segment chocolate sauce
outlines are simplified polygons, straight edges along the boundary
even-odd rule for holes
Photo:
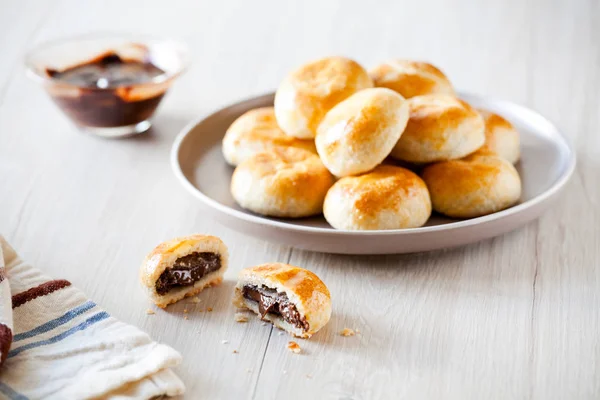
[[[116,53],[108,52],[84,63],[70,67],[64,70],[46,69],[47,74],[57,82],[76,87],[79,93],[76,97],[70,93],[66,95],[61,92],[51,93],[56,103],[71,117],[78,123],[85,126],[102,127],[112,127],[133,125],[149,118],[156,108],[164,95],[164,91],[150,91],[148,95],[127,96],[137,86],[151,83],[154,78],[162,75],[166,72],[148,61],[123,59]]]
[[[221,268],[221,258],[219,254],[208,252],[195,252],[186,256],[179,258],[174,262],[173,266],[166,269],[160,276],[156,283],[156,290],[159,295],[163,295],[169,292],[170,290],[192,285],[199,280],[208,274]]]
[[[268,313],[280,316],[289,323],[308,332],[309,325],[305,318],[301,316],[296,307],[288,298],[285,293],[280,293],[263,285],[262,287],[247,285],[243,287],[242,295],[247,299],[258,303],[259,312],[262,319]]]

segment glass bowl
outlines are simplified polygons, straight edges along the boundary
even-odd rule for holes
[[[60,109],[81,129],[102,137],[123,137],[144,132],[151,127],[150,118],[175,79],[184,71],[188,64],[188,51],[186,46],[176,41],[120,34],[95,34],[57,40],[41,44],[26,54],[25,61],[28,75],[41,84]]]

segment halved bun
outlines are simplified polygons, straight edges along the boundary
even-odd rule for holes
[[[265,288],[276,295],[284,295],[283,299],[289,301],[297,311],[304,325],[292,323],[281,315],[270,312],[265,313],[263,319],[270,321],[277,327],[284,330],[297,337],[308,338],[322,328],[329,321],[331,314],[331,303],[330,292],[324,283],[311,271],[298,267],[281,263],[269,263],[243,269],[239,275],[239,279],[234,292],[233,304],[238,308],[249,309],[260,315],[258,302],[244,296],[246,286],[257,288]]]
[[[141,282],[151,300],[158,306],[163,308],[170,304],[189,296],[197,294],[206,287],[219,284],[228,266],[228,250],[224,243],[217,237],[213,236],[196,234],[177,238],[161,243],[151,252],[147,256],[140,269],[140,276]],[[189,276],[191,276],[190,270],[195,261],[189,259],[195,255],[205,255],[210,256],[217,269],[207,268],[207,273],[202,275],[199,279],[190,282]],[[175,285],[172,280],[166,287],[160,283],[170,280],[163,274],[172,272],[175,277],[185,275],[186,285]],[[175,267],[174,271],[169,270]]]

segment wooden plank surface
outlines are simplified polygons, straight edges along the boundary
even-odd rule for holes
[[[200,2],[120,1],[91,2],[30,0],[19,2],[0,1],[0,230],[24,257],[53,276],[69,279],[114,315],[149,332],[156,339],[173,346],[185,356],[177,372],[187,384],[187,398],[231,399],[320,398],[349,399],[399,398],[412,399],[595,399],[600,397],[600,97],[600,5],[596,0],[472,1],[467,0],[408,2],[311,1],[295,2],[255,1]],[[427,59],[441,66],[459,89],[508,99],[536,109],[558,125],[578,150],[578,168],[563,197],[539,220],[511,234],[458,249],[403,256],[338,256],[306,252],[246,238],[213,222],[172,177],[168,157],[173,138],[186,122],[232,101],[272,90],[288,70],[307,60],[330,54],[349,55],[367,66],[392,57]],[[107,141],[79,134],[55,108],[39,87],[23,75],[22,58],[26,48],[52,38],[100,30],[118,30],[170,36],[187,42],[194,54],[192,65],[162,104],[151,133],[134,139]],[[330,287],[335,308],[330,324],[312,339],[299,341],[305,353],[295,356],[285,348],[290,338],[257,321],[235,323],[230,298],[238,269],[269,261],[288,261],[314,270]],[[201,231],[223,237],[232,253],[231,266],[223,286],[201,293],[201,304],[180,304],[148,317],[144,311],[151,306],[138,286],[137,270],[145,254],[164,238]],[[338,332],[346,327],[361,330],[355,337],[341,337]]]

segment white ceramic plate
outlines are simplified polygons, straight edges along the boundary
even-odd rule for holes
[[[269,218],[254,214],[239,207],[230,194],[229,186],[233,168],[227,165],[221,153],[221,141],[226,130],[237,117],[248,110],[273,104],[273,94],[268,94],[234,104],[189,124],[177,137],[172,149],[171,160],[175,174],[184,187],[206,207],[211,216],[235,231],[267,240],[309,250],[331,253],[360,254],[383,254],[417,252],[462,245],[499,235],[519,227],[538,217],[562,189],[572,174],[575,166],[575,153],[554,126],[542,116],[533,111],[513,103],[465,94],[460,97],[477,107],[494,111],[511,121],[521,133],[522,158],[517,167],[522,178],[523,188],[520,203],[506,210],[482,217],[465,220],[453,220],[434,214],[424,227],[400,230],[374,231],[345,231],[335,230],[328,225],[322,216],[297,220]]]

